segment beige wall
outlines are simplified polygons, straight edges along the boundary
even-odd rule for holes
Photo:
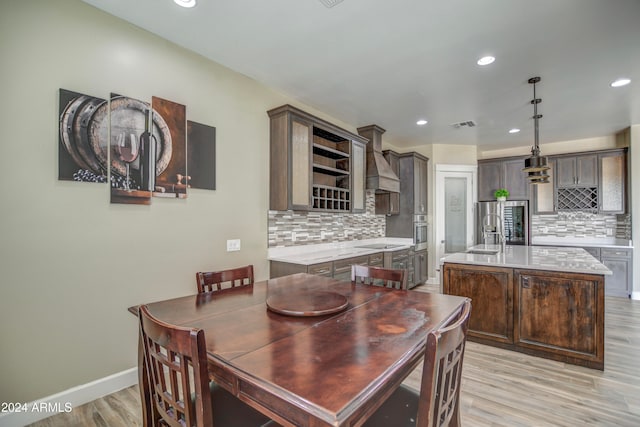
[[[267,110],[292,101],[246,77],[211,62],[76,0],[4,2],[0,5],[0,49],[3,99],[0,105],[0,168],[2,175],[0,182],[0,281],[0,402],[31,401],[136,366],[137,334],[136,321],[126,308],[139,303],[192,293],[195,289],[194,272],[254,263],[258,280],[268,277],[267,242],[269,127]],[[217,191],[192,190],[186,200],[153,199],[152,206],[110,205],[108,185],[57,181],[58,119],[58,93],[59,87],[106,98],[111,91],[149,101],[153,95],[187,105],[187,118],[217,127]],[[241,238],[242,251],[226,253],[226,239]],[[299,104],[307,111],[354,130],[319,112]]]

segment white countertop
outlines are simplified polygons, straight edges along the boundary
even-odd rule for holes
[[[533,236],[531,240],[531,245],[563,246],[580,247],[591,247],[632,248],[632,240],[617,239],[613,237],[603,238],[561,237],[549,236],[537,237]]]
[[[333,261],[347,258],[372,254],[381,252],[402,250],[413,246],[413,239],[409,238],[397,238],[384,237],[371,239],[356,240],[334,243],[327,243],[282,247],[268,248],[268,260],[307,265]],[[374,245],[374,244],[385,245],[392,245],[395,247],[385,248],[362,248],[357,246]]]
[[[444,257],[440,262],[511,268],[517,268],[578,273],[605,275],[613,275],[610,270],[582,248],[561,247],[525,246],[506,246],[505,253],[500,252],[494,255],[467,253],[457,253]],[[499,249],[500,245],[478,245],[469,249]]]

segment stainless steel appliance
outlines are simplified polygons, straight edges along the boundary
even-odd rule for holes
[[[428,227],[426,215],[414,215],[414,242],[416,251],[422,250],[428,248]]]
[[[511,201],[499,202],[495,201],[493,202],[478,202],[476,212],[476,244],[501,244],[500,239],[501,233],[504,237],[504,240],[507,245],[529,245],[530,240],[529,217],[529,210],[528,201]]]

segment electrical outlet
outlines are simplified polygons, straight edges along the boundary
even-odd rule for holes
[[[233,239],[231,240],[227,240],[227,250],[228,252],[235,251],[240,251],[241,247],[241,243],[240,239]]]

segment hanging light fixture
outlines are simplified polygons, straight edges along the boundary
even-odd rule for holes
[[[548,166],[547,157],[540,156],[539,141],[539,120],[543,116],[537,112],[537,106],[542,100],[536,97],[536,83],[540,82],[540,77],[533,77],[528,80],[528,84],[533,84],[533,91],[534,97],[531,102],[534,106],[534,145],[531,150],[532,156],[526,159],[523,171],[528,173],[528,178],[531,184],[549,183],[549,178],[547,171],[551,168]]]

